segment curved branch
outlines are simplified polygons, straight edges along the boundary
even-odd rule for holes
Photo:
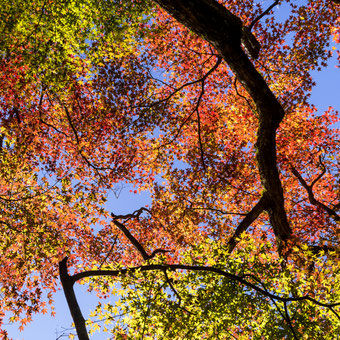
[[[200,83],[204,83],[204,82],[208,77],[211,74],[216,70],[221,63],[223,59],[219,56],[217,56],[217,60],[213,67],[205,74],[200,78],[186,83],[175,89],[165,98],[164,98],[145,106],[138,106],[140,107],[144,107],[151,108],[162,103],[167,101],[177,93],[184,89],[186,87]]]
[[[141,255],[144,261],[145,260],[146,261],[151,259],[160,253],[165,253],[170,252],[169,250],[157,249],[153,251],[150,255],[146,252],[144,248],[140,243],[130,232],[124,225],[115,219],[113,219],[113,223],[121,230],[131,243]]]
[[[312,298],[308,295],[297,297],[285,297],[274,294],[246,280],[242,277],[222,270],[218,268],[207,266],[175,264],[153,264],[134,267],[115,270],[91,270],[78,273],[70,277],[73,282],[90,277],[109,276],[116,277],[120,275],[124,275],[138,271],[145,272],[158,270],[156,271],[172,270],[174,271],[181,270],[199,272],[207,272],[217,274],[238,282],[269,298],[282,302],[286,302],[309,301],[319,306],[330,308],[340,306],[340,303],[324,303]]]

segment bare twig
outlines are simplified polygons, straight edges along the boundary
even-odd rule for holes
[[[259,20],[260,20],[272,10],[279,2],[279,0],[275,0],[273,4],[268,7],[267,9],[254,19],[248,27],[251,30]]]
[[[316,182],[321,179],[325,172],[325,168],[323,167],[322,173],[314,180],[313,180],[311,185],[308,185],[306,181],[304,180],[302,176],[293,165],[291,165],[292,173],[296,176],[300,183],[306,190],[307,191],[309,200],[311,204],[318,207],[327,212],[328,215],[337,222],[340,221],[340,217],[336,212],[334,209],[332,209],[323,203],[317,200],[315,197],[312,189]]]

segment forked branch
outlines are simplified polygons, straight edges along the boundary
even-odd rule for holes
[[[313,191],[313,187],[316,183],[319,179],[320,180],[325,173],[325,171],[324,166],[321,173],[321,174],[316,177],[309,186],[302,176],[293,165],[291,165],[292,173],[296,176],[300,183],[305,189],[307,191],[309,200],[311,204],[322,209],[323,210],[334,220],[338,222],[340,221],[340,217],[335,210],[329,207],[316,199]]]
[[[157,249],[155,250],[150,254],[147,253],[144,248],[141,244],[131,233],[125,226],[125,225],[118,221],[116,216],[112,214],[113,220],[112,220],[115,225],[121,230],[131,243],[141,255],[145,261],[149,260],[153,258],[158,254],[161,253],[165,253],[169,252],[169,250]]]

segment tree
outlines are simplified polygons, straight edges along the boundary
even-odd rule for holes
[[[92,316],[106,320],[105,330],[111,331],[117,339],[133,338],[134,331],[146,338],[328,339],[333,339],[340,329],[339,292],[339,146],[336,127],[338,112],[331,108],[321,115],[308,99],[313,84],[311,70],[321,70],[334,52],[329,40],[339,43],[339,7],[332,1],[309,1],[298,3],[276,1],[266,8],[253,1],[178,0],[136,1],[37,1],[32,5],[19,1],[4,2],[2,10],[1,115],[1,224],[3,228],[1,247],[3,261],[1,280],[3,298],[2,313],[9,312],[24,325],[34,313],[45,312],[44,291],[52,304],[52,294],[58,285],[59,274],[79,339],[88,339],[86,324],[73,291],[75,282],[86,283],[100,295],[114,294],[121,297],[116,306],[99,304]],[[129,183],[138,191],[149,190],[153,204],[122,216],[104,208],[108,192],[122,183]],[[93,320],[91,332],[100,326]]]

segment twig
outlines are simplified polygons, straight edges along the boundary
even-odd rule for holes
[[[204,88],[204,82],[202,82],[202,87],[201,92],[196,105],[195,110],[197,114],[197,126],[198,132],[197,130],[198,135],[200,152],[201,161],[204,169],[206,172],[206,167],[204,157],[204,152],[202,140],[201,131],[201,124],[199,110],[199,105],[201,100],[203,96],[205,91]]]
[[[332,209],[323,203],[317,200],[315,197],[312,189],[316,182],[324,175],[325,171],[323,167],[322,173],[314,180],[313,181],[311,185],[308,185],[301,175],[293,165],[291,165],[292,173],[296,176],[300,183],[306,190],[307,191],[309,200],[311,204],[320,208],[326,211],[328,215],[336,221],[340,221],[340,217],[336,212],[334,209]]]
[[[290,316],[289,317],[289,312],[287,308],[287,302],[282,303],[284,304],[284,308],[287,322],[293,334],[295,340],[298,340],[298,338],[293,327]]]
[[[201,78],[192,82],[183,85],[174,92],[169,96],[163,100],[157,102],[156,104],[160,103],[161,102],[166,101],[175,93],[186,86],[193,85],[191,84],[201,83],[202,89],[198,98],[196,104],[194,108],[188,116],[183,120],[178,129],[175,135],[171,139],[169,142],[164,143],[158,147],[156,148],[158,149],[165,146],[170,144],[175,141],[181,132],[182,129],[195,112],[197,112],[199,128],[198,126],[199,132],[199,140],[200,138],[200,119],[198,110],[199,106],[200,103],[204,93],[204,83],[208,76],[216,70],[221,63],[222,62],[222,58],[218,56],[215,65]],[[201,156],[202,158],[202,143],[200,140],[200,144]],[[203,161],[203,166],[205,166],[204,162],[204,158]],[[151,106],[149,107],[151,107],[155,105],[155,103]]]
[[[178,299],[178,307],[182,309],[188,313],[189,314],[193,315],[195,314],[189,311],[184,307],[181,307],[181,305],[182,299],[180,295],[174,286],[171,279],[168,277],[167,272],[165,269],[163,272],[165,276],[166,280],[166,281],[169,285],[171,289],[177,297]]]
[[[279,2],[279,0],[275,0],[273,4],[268,7],[267,9],[254,19],[248,27],[251,30],[259,20],[260,20],[272,10]]]

